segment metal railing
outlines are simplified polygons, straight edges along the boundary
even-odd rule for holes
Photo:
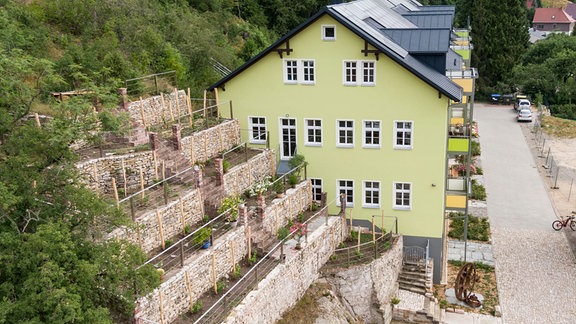
[[[274,245],[267,254],[260,258],[258,262],[245,274],[227,291],[223,293],[222,297],[207,309],[199,318],[195,319],[194,323],[220,323],[228,316],[229,312],[243,300],[248,293],[254,289],[260,281],[278,265],[285,261],[285,246],[287,242],[291,240],[296,231],[293,231],[285,238]],[[309,224],[323,215],[325,218],[325,224],[328,224],[328,207],[335,203],[336,199],[322,208],[303,223]],[[305,235],[305,241],[307,241],[308,235]]]

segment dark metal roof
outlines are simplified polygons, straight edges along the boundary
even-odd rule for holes
[[[447,13],[438,14],[434,13],[424,13],[420,14],[406,14],[402,16],[410,21],[420,28],[452,28],[452,26],[454,15]]]
[[[289,39],[324,15],[330,16],[365,40],[374,47],[440,92],[455,101],[461,101],[462,88],[453,82],[443,74],[436,71],[409,54],[408,49],[404,48],[371,24],[370,18],[385,28],[399,29],[403,28],[416,29],[416,25],[392,9],[402,3],[408,10],[415,10],[427,7],[418,6],[412,0],[359,0],[352,2],[326,6],[308,20],[297,27],[250,60],[228,75],[209,87],[208,90],[212,90],[217,87],[223,87],[227,81],[233,78],[271,52],[280,47]],[[449,34],[447,34],[444,46],[449,47]]]
[[[433,29],[381,29],[380,31],[389,37],[402,47],[411,53],[445,53],[449,50],[450,40],[449,36],[451,31],[450,29]]]

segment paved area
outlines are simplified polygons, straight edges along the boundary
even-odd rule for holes
[[[538,170],[537,161],[531,152],[529,139],[525,137],[519,124],[515,121],[513,109],[500,106],[492,106],[477,104],[474,118],[478,121],[486,190],[488,214],[491,224],[493,252],[503,323],[576,323],[576,309],[571,305],[576,291],[576,283],[573,279],[576,275],[575,259],[564,231],[554,232],[551,227],[552,221],[556,219],[556,213],[545,184]]]

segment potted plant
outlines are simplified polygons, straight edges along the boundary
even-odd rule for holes
[[[272,188],[276,193],[278,198],[280,198],[284,195],[285,187],[283,181],[283,179],[278,179],[273,183]]]
[[[307,232],[307,224],[303,223],[295,222],[290,228],[290,232],[293,236],[292,237],[296,242],[295,250],[296,249],[298,250],[301,249],[301,239],[306,236]]]
[[[244,203],[244,201],[240,196],[234,195],[236,196],[230,196],[225,198],[222,202],[222,204],[218,210],[218,213],[221,214],[227,212],[228,214],[226,218],[226,222],[228,222],[228,223],[237,221],[238,215],[238,206]]]
[[[205,249],[209,248],[211,244],[211,240],[210,240],[212,232],[212,228],[208,227],[204,227],[200,229],[194,234],[193,239],[194,244],[199,245],[204,249]]]
[[[250,191],[250,195],[251,197],[258,196],[262,196],[268,189],[271,186],[270,177],[267,177],[262,180],[257,182],[249,189]]]
[[[298,184],[299,180],[298,175],[294,172],[288,175],[288,182],[292,188],[295,188],[296,184]]]

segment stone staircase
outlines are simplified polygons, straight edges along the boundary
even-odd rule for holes
[[[424,295],[431,292],[432,288],[432,280],[433,266],[432,262],[414,261],[404,260],[402,270],[398,278],[399,289],[405,290]],[[425,271],[427,267],[429,271]]]
[[[185,157],[181,150],[174,150],[172,142],[165,140],[159,140],[159,147],[156,153],[157,159],[160,164],[164,161],[165,173],[166,178],[170,177],[179,173],[187,169],[191,168],[190,162]],[[179,175],[175,180],[178,182],[188,182],[188,180],[194,177],[192,168],[186,172]]]
[[[393,320],[412,323],[445,323],[445,316],[446,318],[445,309],[441,308],[437,299],[430,292],[423,295],[413,292],[405,290],[399,290],[397,295],[401,302],[393,308]]]

